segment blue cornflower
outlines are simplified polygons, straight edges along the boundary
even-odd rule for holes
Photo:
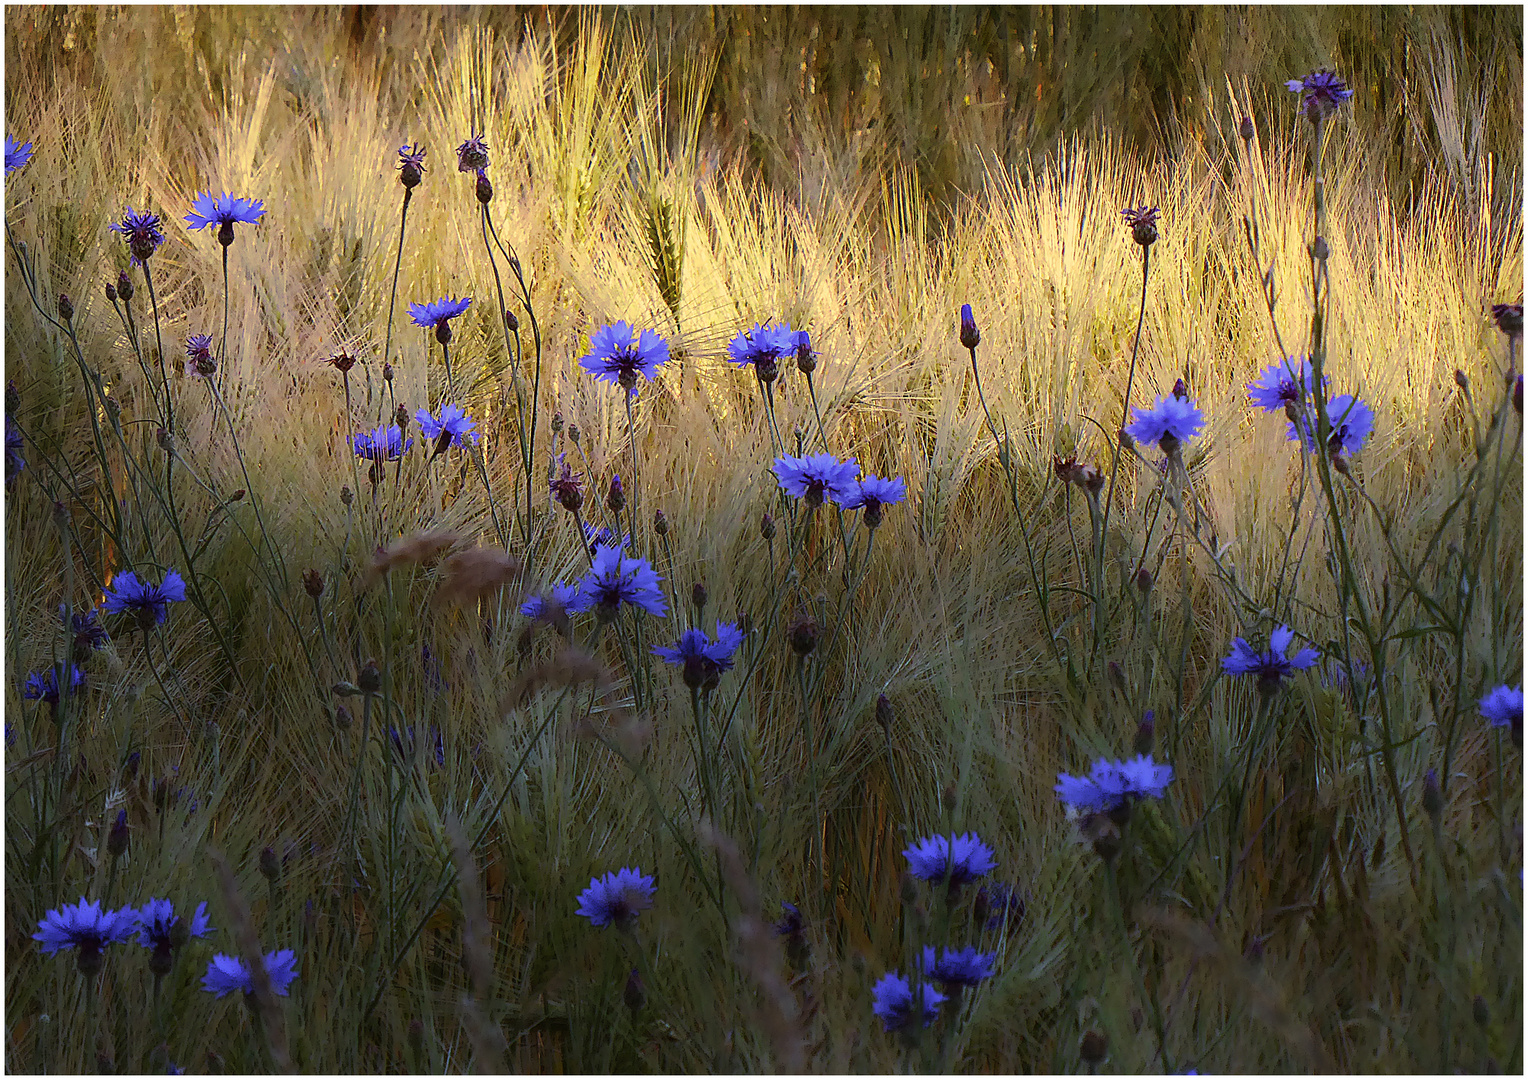
[[[26,462],[22,454],[24,440],[21,432],[7,413],[5,420],[5,445],[6,449],[5,472],[5,483],[8,488],[12,486],[16,477],[26,468]]]
[[[1371,409],[1360,399],[1353,395],[1343,394],[1330,398],[1327,403],[1327,411],[1330,427],[1328,446],[1333,452],[1343,452],[1349,455],[1356,454],[1362,447],[1372,432],[1375,418]],[[1300,429],[1307,449],[1316,450],[1313,430],[1314,414],[1306,414],[1301,417]],[[1287,424],[1287,439],[1294,442],[1298,437],[1295,422]]]
[[[580,580],[578,595],[567,609],[573,613],[595,610],[601,619],[613,618],[622,602],[636,605],[654,616],[663,617],[667,612],[666,603],[658,583],[662,580],[645,558],[622,558],[621,548],[601,547],[594,553],[592,569]]]
[[[922,839],[902,853],[908,859],[910,874],[935,884],[947,880],[952,889],[973,881],[991,872],[996,866],[994,854],[973,832],[956,836],[937,835]]]
[[[396,460],[412,446],[413,441],[412,437],[405,439],[399,426],[394,424],[376,428],[370,432],[357,433],[353,437],[354,452],[357,456],[375,461]]]
[[[558,615],[565,612],[577,597],[578,589],[576,585],[569,585],[560,581],[553,584],[548,591],[528,596],[519,609],[520,613],[533,620],[554,621]]]
[[[959,338],[963,347],[973,351],[980,343],[981,337],[970,303],[964,303],[960,309],[959,328]]]
[[[1200,409],[1185,395],[1172,393],[1160,396],[1150,409],[1132,408],[1134,422],[1124,430],[1140,444],[1159,444],[1163,451],[1171,454],[1180,443],[1195,438],[1203,430],[1204,416]]]
[[[1059,772],[1055,790],[1060,802],[1083,812],[1113,810],[1131,800],[1147,798],[1162,798],[1173,776],[1173,766],[1155,763],[1151,755],[1140,755],[1127,761],[1101,759],[1094,761],[1089,777],[1079,777]]]
[[[591,522],[584,522],[583,527],[586,543],[588,547],[613,546],[624,549],[630,545],[631,539],[629,532],[617,538],[614,532],[608,527],[600,527]]]
[[[653,877],[643,875],[639,868],[624,868],[591,880],[590,886],[579,895],[579,905],[575,913],[589,918],[592,925],[597,928],[614,923],[619,929],[633,926],[640,912],[653,906],[656,885]]]
[[[993,975],[992,966],[996,955],[980,953],[973,945],[954,950],[944,948],[936,962],[934,948],[926,945],[922,951],[923,973],[949,990],[975,986]]]
[[[488,148],[483,135],[471,131],[468,139],[458,146],[459,172],[477,172],[485,169],[489,166]]]
[[[207,334],[198,334],[188,337],[186,344],[187,357],[186,374],[193,375],[211,376],[215,370],[215,362],[211,352],[212,338]]]
[[[668,342],[651,329],[644,329],[639,333],[623,320],[599,328],[590,337],[589,352],[579,359],[579,364],[599,380],[622,386],[630,393],[636,393],[639,375],[650,381],[656,377],[657,368],[670,361]]]
[[[1309,390],[1314,384],[1313,369],[1308,358],[1302,357],[1296,362],[1291,357],[1277,362],[1262,371],[1257,379],[1247,385],[1249,396],[1254,406],[1268,412],[1282,412],[1289,405],[1303,403]]]
[[[685,631],[673,646],[657,646],[651,651],[667,663],[682,666],[684,684],[693,689],[714,687],[721,673],[734,667],[733,655],[745,637],[736,624],[717,622],[716,641],[712,642],[702,630],[695,628]]]
[[[203,989],[221,998],[235,991],[241,991],[246,994],[254,994],[254,985],[250,971],[240,958],[219,953],[213,957],[202,980]],[[288,996],[290,983],[298,977],[295,953],[290,949],[268,952],[262,959],[262,964],[270,981],[272,991],[279,996]]]
[[[7,176],[26,165],[33,154],[33,143],[18,144],[11,136],[7,135],[5,145],[5,172]]]
[[[765,324],[756,324],[749,330],[741,332],[729,342],[728,351],[732,362],[742,367],[753,366],[759,378],[767,382],[774,380],[778,374],[778,361],[784,357],[794,355],[798,350],[797,334],[793,332],[789,323],[771,322]],[[811,350],[808,338],[807,349]]]
[[[1307,116],[1313,123],[1320,118],[1331,115],[1344,102],[1352,97],[1353,91],[1347,87],[1345,81],[1333,72],[1326,70],[1319,70],[1299,79],[1287,80],[1286,87],[1289,91],[1302,94],[1301,106]]]
[[[1231,653],[1222,659],[1223,672],[1232,675],[1257,675],[1259,691],[1270,695],[1281,687],[1284,679],[1293,675],[1294,671],[1310,668],[1318,662],[1320,655],[1316,649],[1309,647],[1302,648],[1292,657],[1286,657],[1287,651],[1294,639],[1294,632],[1287,626],[1279,626],[1270,635],[1269,648],[1261,653],[1253,649],[1244,638],[1237,637],[1233,640]]]
[[[861,494],[856,478],[859,469],[855,458],[840,463],[830,452],[802,457],[783,456],[775,459],[773,466],[780,487],[794,497],[803,498],[808,506],[814,508],[822,505],[825,498],[841,506],[858,505],[855,501]]]
[[[872,475],[867,475],[859,480],[855,494],[843,504],[845,509],[862,508],[865,526],[876,529],[882,522],[882,507],[903,501],[906,493],[905,481],[900,477],[887,479]]]
[[[102,952],[107,945],[123,942],[131,938],[138,926],[138,914],[131,906],[113,911],[104,911],[98,901],[88,901],[82,897],[77,905],[64,905],[55,910],[50,910],[38,924],[38,932],[31,937],[40,943],[40,953],[50,955],[62,949],[73,948],[78,949],[78,966],[81,974],[89,976],[100,972],[103,959]]]
[[[125,237],[134,265],[140,265],[146,262],[166,239],[161,229],[161,220],[157,215],[149,213],[138,214],[129,205],[120,221],[109,226],[110,230],[117,232]]]
[[[1492,690],[1479,701],[1479,713],[1495,727],[1504,727],[1522,724],[1524,699],[1522,686],[1514,687],[1504,684]]]
[[[880,979],[872,989],[874,1014],[882,1020],[884,1032],[895,1032],[907,1027],[913,1019],[914,999],[912,987],[898,972],[889,972]],[[921,985],[923,1027],[928,1027],[937,1016],[940,1005],[948,999],[930,984]]]
[[[43,671],[30,674],[27,678],[22,698],[29,700],[40,700],[54,706],[58,705],[60,698],[60,691],[56,668],[51,667]],[[86,678],[85,672],[72,663],[69,663],[71,693],[84,685]]]
[[[116,574],[106,592],[104,610],[111,614],[135,614],[141,627],[145,629],[166,622],[169,603],[186,601],[185,581],[174,569],[167,571],[160,586],[140,580],[134,572],[126,571]]]
[[[184,921],[176,914],[171,900],[151,898],[138,912],[139,924],[139,945],[152,950],[149,964],[151,972],[161,976],[168,973],[173,965],[175,951],[192,937],[203,938],[213,931],[206,914],[206,902],[199,903],[190,921]]]
[[[438,419],[425,409],[418,410],[415,415],[423,436],[436,442],[436,454],[443,452],[446,447],[453,445],[459,448],[464,447],[466,438],[476,445],[480,435],[475,431],[476,423],[462,408],[454,404],[447,403],[441,406]]]
[[[193,211],[184,218],[190,229],[199,231],[215,224],[219,226],[218,241],[224,247],[230,246],[234,238],[233,223],[255,224],[265,213],[262,200],[236,198],[226,192],[215,198],[210,191],[198,194],[193,204]]]
[[[451,320],[463,314],[473,301],[471,297],[454,298],[448,296],[425,303],[410,303],[409,310],[412,321],[420,327],[436,329],[436,339],[444,345],[449,343],[452,338]]]

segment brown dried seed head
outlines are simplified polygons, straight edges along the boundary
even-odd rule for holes
[[[461,534],[451,531],[429,531],[412,534],[402,538],[375,555],[372,564],[363,576],[360,585],[361,591],[367,589],[382,577],[396,567],[407,563],[424,563],[439,557],[464,538]]]
[[[473,548],[450,555],[443,562],[443,578],[436,595],[437,602],[463,604],[470,603],[489,595],[513,581],[520,575],[523,565],[520,559],[504,551],[491,548]]]

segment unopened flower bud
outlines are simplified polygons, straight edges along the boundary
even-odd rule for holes
[[[74,303],[67,293],[60,293],[57,302],[59,316],[66,323],[71,322],[75,313]]]
[[[1444,809],[1444,799],[1435,769],[1429,769],[1424,777],[1422,801],[1424,810],[1434,825],[1438,824]]]
[[[380,669],[375,659],[369,659],[362,667],[358,673],[357,684],[361,692],[365,694],[375,694],[379,692],[382,685],[382,681]]]
[[[695,582],[692,587],[692,602],[698,613],[703,610],[708,600],[708,593],[704,584],[700,582]]]
[[[353,498],[353,493],[348,485],[342,485],[340,496],[340,500],[343,505],[348,507],[352,504]]]
[[[174,438],[170,431],[163,427],[159,427],[156,431],[156,441],[160,448],[168,454],[174,454],[175,446]]]
[[[560,433],[564,428],[564,418],[562,412],[558,411],[553,414],[551,422],[551,429],[554,434]]]
[[[768,513],[764,513],[761,518],[759,527],[762,538],[767,541],[772,541],[776,534],[776,528],[773,519]]]
[[[519,319],[513,311],[506,309],[503,313],[505,325],[509,332],[516,333],[519,328]]]
[[[1470,389],[1470,385],[1469,380],[1465,373],[1460,369],[1456,368],[1454,372],[1454,380],[1457,386],[1468,395]]]
[[[116,285],[116,291],[124,302],[132,301],[135,289],[132,279],[124,269],[119,274]]]
[[[1095,1066],[1104,1060],[1107,1052],[1107,1039],[1101,1032],[1089,1029],[1082,1037],[1080,1048],[1080,1055],[1083,1061],[1091,1066]]]
[[[608,489],[606,503],[609,510],[614,514],[618,514],[624,510],[626,503],[623,486],[619,475],[613,475]]]
[[[421,1020],[415,1016],[409,1023],[407,1030],[408,1043],[412,1052],[417,1055],[422,1053],[424,1042],[424,1026]]]
[[[663,510],[660,509],[655,512],[654,519],[654,529],[656,534],[661,537],[666,536],[669,531],[669,523]]]
[[[639,1012],[646,1003],[646,995],[642,979],[637,968],[631,968],[623,993],[623,1001],[627,1008],[633,1013]]]
[[[105,287],[105,292],[108,302],[115,303],[118,297],[116,286],[114,282],[108,282]]]
[[[107,852],[113,859],[120,858],[125,852],[128,846],[129,836],[129,828],[127,824],[125,810],[119,810],[117,817],[110,829],[107,840]]]
[[[1489,1024],[1490,1016],[1490,1008],[1482,995],[1476,994],[1472,1002],[1472,1018],[1478,1026],[1484,1027]]]
[[[787,637],[791,648],[798,657],[804,658],[814,650],[821,633],[821,627],[811,615],[803,613],[787,630]]]
[[[394,369],[390,362],[384,362],[382,370],[382,377],[386,383],[392,383],[394,376]]]
[[[1124,670],[1118,661],[1109,661],[1106,667],[1107,675],[1110,683],[1123,692],[1127,688],[1127,682]]]
[[[1330,249],[1327,241],[1321,236],[1317,236],[1311,245],[1310,251],[1312,258],[1318,261],[1324,262],[1330,257]]]
[[[435,331],[436,340],[444,346],[449,344],[453,338],[453,334],[450,319],[442,319],[436,324]]]
[[[580,442],[581,433],[577,424],[570,422],[567,429],[568,438],[576,445]]]
[[[337,705],[335,710],[334,721],[336,727],[343,731],[347,731],[351,726],[353,722],[352,716],[348,709],[342,705]]]
[[[963,347],[973,351],[979,345],[981,338],[970,304],[963,304],[960,311],[960,341]]]
[[[1138,726],[1133,743],[1134,752],[1138,755],[1149,755],[1153,751],[1155,730],[1153,710],[1147,710]]]
[[[887,695],[882,692],[877,699],[875,707],[876,720],[884,730],[889,738],[894,717],[893,707]]]
[[[266,846],[260,851],[258,859],[259,870],[262,876],[266,878],[268,882],[275,883],[280,876],[281,870],[280,860],[272,847]]]
[[[1250,116],[1243,116],[1239,123],[1238,132],[1241,138],[1245,141],[1250,141],[1254,136],[1254,125]]]
[[[317,599],[322,596],[324,589],[324,580],[322,574],[315,569],[310,568],[303,571],[302,577],[304,588],[310,597]]]
[[[1139,592],[1144,595],[1149,594],[1153,587],[1154,582],[1150,571],[1143,567],[1139,569],[1134,578],[1135,585]]]
[[[795,353],[797,369],[804,375],[810,375],[814,372],[817,365],[816,355],[812,348],[808,333],[804,330],[796,333],[796,349]]]
[[[493,199],[493,189],[484,169],[477,172],[475,192],[478,201],[485,206]]]
[[[395,424],[400,428],[400,434],[406,436],[408,431],[410,420],[410,416],[406,407],[401,403],[395,408],[394,420]]]

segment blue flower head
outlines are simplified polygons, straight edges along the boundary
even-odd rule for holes
[[[1335,112],[1338,107],[1352,97],[1353,91],[1347,87],[1344,80],[1331,71],[1319,70],[1299,79],[1287,80],[1286,87],[1289,91],[1302,94],[1301,107],[1308,119],[1314,122]]]
[[[139,579],[133,571],[126,571],[116,574],[106,592],[104,610],[110,614],[134,614],[143,630],[164,623],[167,617],[169,603],[186,601],[185,581],[174,569],[167,571],[161,584],[157,585]]]
[[[796,354],[798,346],[797,337],[789,323],[771,322],[765,324],[756,324],[749,330],[741,332],[729,342],[728,351],[732,362],[742,367],[753,366],[757,375],[766,382],[772,381],[778,376],[778,360]]]
[[[1151,755],[1140,755],[1128,761],[1101,759],[1094,761],[1089,777],[1079,777],[1060,772],[1055,790],[1061,803],[1082,812],[1107,811],[1120,807],[1128,802],[1148,798],[1163,798],[1167,784],[1172,780],[1173,770],[1170,765],[1155,763]]]
[[[621,386],[634,395],[637,391],[638,375],[650,381],[656,377],[657,368],[670,360],[669,344],[653,330],[645,329],[640,332],[623,320],[597,329],[591,336],[589,350],[579,361],[580,366],[600,380]]]
[[[970,946],[954,950],[946,948],[940,950],[941,956],[936,960],[933,946],[925,946],[922,951],[922,965],[924,974],[948,990],[975,986],[991,976],[995,954],[985,954]]]
[[[64,905],[55,910],[49,910],[32,938],[40,943],[40,953],[50,955],[62,949],[73,948],[78,950],[78,964],[80,973],[88,976],[98,973],[102,964],[104,947],[130,939],[138,926],[138,914],[131,906],[113,911],[104,911],[98,901],[88,901],[82,897],[77,905]]]
[[[630,545],[631,539],[629,532],[617,538],[615,534],[608,526],[602,527],[590,522],[584,522],[583,528],[586,544],[590,549],[602,546],[612,546],[624,549]]]
[[[745,637],[736,624],[717,622],[716,642],[711,641],[703,631],[697,628],[688,629],[672,646],[656,646],[651,652],[668,663],[682,667],[685,685],[694,688],[714,689],[721,673],[734,667],[733,655]]]
[[[932,883],[948,882],[952,889],[971,882],[991,872],[996,866],[994,854],[973,832],[956,836],[936,835],[922,839],[902,853],[908,859],[910,873],[914,876]]]
[[[418,410],[414,416],[424,437],[436,442],[436,453],[442,453],[447,446],[464,447],[467,439],[476,445],[480,435],[475,431],[476,423],[462,408],[454,404],[442,404],[438,418],[425,409]]]
[[[621,548],[601,547],[594,553],[591,570],[580,580],[578,596],[567,608],[572,613],[594,610],[603,619],[613,618],[621,603],[633,604],[655,616],[661,617],[667,614],[666,602],[659,586],[660,578],[646,559],[622,557]]]
[[[1289,358],[1276,362],[1260,373],[1259,377],[1247,386],[1249,396],[1254,406],[1268,412],[1282,412],[1291,404],[1299,405],[1307,399],[1307,395],[1314,382],[1313,369],[1308,358],[1302,357],[1297,360]]]
[[[1137,442],[1144,445],[1159,444],[1164,452],[1171,453],[1177,445],[1197,437],[1203,429],[1204,417],[1200,409],[1185,395],[1171,393],[1160,397],[1150,409],[1132,408],[1134,422],[1125,429]]]
[[[1276,692],[1295,671],[1307,669],[1319,662],[1320,654],[1316,649],[1309,647],[1302,648],[1292,657],[1287,657],[1286,653],[1294,638],[1293,630],[1286,626],[1280,626],[1271,633],[1268,650],[1260,652],[1253,649],[1244,638],[1238,637],[1233,640],[1231,653],[1222,659],[1223,672],[1230,675],[1251,675],[1257,677],[1259,690],[1267,695]]]
[[[577,585],[569,585],[559,581],[553,584],[549,590],[528,596],[519,608],[520,613],[533,620],[554,621],[557,616],[565,612],[577,597]]]
[[[867,527],[877,528],[882,520],[882,507],[903,501],[906,493],[905,481],[900,477],[887,479],[872,475],[867,475],[858,481],[856,494],[844,505],[846,509],[862,508],[864,522]]]
[[[28,676],[23,693],[23,698],[29,700],[39,700],[56,707],[60,699],[60,691],[56,668],[50,667],[44,671],[32,673]],[[84,685],[86,678],[84,671],[72,663],[69,663],[71,693]]]
[[[1372,432],[1375,418],[1373,412],[1361,399],[1347,393],[1330,398],[1326,405],[1331,432],[1328,443],[1329,450],[1355,455],[1363,446]],[[1293,422],[1287,424],[1287,440],[1294,441],[1302,436],[1305,446],[1313,452],[1316,448],[1312,425],[1316,422],[1312,411],[1307,411],[1301,418],[1299,435]]]
[[[194,201],[193,211],[184,218],[190,228],[199,231],[213,225],[219,225],[218,242],[226,247],[232,244],[234,237],[233,223],[255,224],[265,213],[262,200],[236,198],[228,192],[214,198],[211,192],[201,192]]]
[[[213,931],[206,914],[206,902],[198,903],[190,922],[180,919],[169,899],[151,899],[138,911],[139,923],[139,945],[152,950],[149,963],[151,972],[158,975],[168,974],[172,967],[176,951],[192,937],[204,938]]]
[[[458,146],[459,172],[474,173],[485,169],[489,166],[488,148],[484,135],[471,131],[468,139]]]
[[[370,432],[357,433],[353,437],[354,452],[357,456],[379,462],[396,460],[412,446],[413,441],[412,437],[405,439],[399,426],[394,424],[376,428]]]
[[[973,912],[986,931],[995,931],[1006,928],[1011,930],[1017,927],[1025,914],[1026,907],[1024,899],[1019,890],[1006,882],[994,881],[980,886],[973,904]]]
[[[221,998],[235,991],[253,995],[254,985],[251,973],[240,958],[217,953],[210,962],[202,981],[203,989]],[[295,953],[290,949],[268,952],[262,959],[262,964],[270,981],[272,990],[278,996],[288,996],[290,984],[298,977]]]
[[[161,229],[161,220],[157,215],[149,213],[138,214],[129,205],[120,221],[109,226],[110,230],[123,235],[127,242],[133,265],[143,265],[164,241],[165,237]]]
[[[7,134],[5,145],[5,172],[7,176],[26,165],[33,154],[33,144],[30,142],[19,144]]]
[[[830,452],[802,457],[783,456],[775,459],[773,466],[780,487],[794,497],[804,499],[809,507],[821,506],[825,499],[842,506],[859,505],[855,500],[860,499],[860,488],[856,479],[859,469],[855,458],[840,463]]]
[[[906,979],[896,972],[888,972],[873,986],[873,1013],[882,1020],[884,1032],[900,1031],[912,1022],[914,1011],[914,997],[912,988]],[[938,1015],[939,1007],[948,998],[926,982],[921,987],[923,1027],[928,1027]]]
[[[435,328],[436,337],[443,345],[448,344],[452,338],[451,320],[462,315],[472,303],[472,297],[454,298],[448,296],[424,303],[411,303],[409,307],[410,316],[415,325],[425,328]]]
[[[587,917],[595,928],[615,924],[619,929],[634,925],[640,912],[653,906],[656,885],[653,877],[643,875],[639,868],[624,868],[591,880],[590,886],[578,895],[579,905],[575,913]]]
[[[1493,689],[1479,701],[1479,713],[1495,727],[1522,726],[1524,699],[1522,686],[1513,687],[1505,683]]]

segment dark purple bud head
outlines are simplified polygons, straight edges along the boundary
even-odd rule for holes
[[[646,1003],[646,995],[642,979],[637,968],[631,968],[623,993],[623,1002],[632,1013],[638,1013]]]
[[[554,434],[560,433],[564,428],[565,424],[563,414],[559,411],[553,413],[551,424],[551,429]]]
[[[406,407],[401,403],[395,408],[394,423],[399,427],[401,435],[406,435],[407,433],[410,421],[410,416]]]
[[[1148,755],[1153,751],[1155,730],[1154,717],[1154,711],[1147,710],[1138,726],[1133,743],[1134,752],[1138,755]]]
[[[390,362],[385,362],[382,371],[382,376],[385,382],[390,384],[393,380],[394,374],[394,369]]]
[[[503,314],[505,325],[509,332],[514,333],[518,332],[519,326],[519,319],[513,311],[506,309]]]
[[[121,270],[116,285],[116,291],[123,301],[128,302],[133,298],[135,287],[131,278],[126,270]]]
[[[1254,136],[1255,131],[1253,122],[1250,116],[1243,116],[1240,121],[1238,131],[1241,138],[1245,141],[1250,141]]]
[[[478,169],[476,178],[475,191],[477,200],[484,206],[488,205],[493,197],[493,190],[492,185],[486,174],[486,170]]]
[[[323,575],[317,570],[312,567],[303,571],[302,579],[305,590],[311,598],[318,599],[323,595],[325,585]]]
[[[363,694],[376,694],[381,690],[382,680],[380,669],[375,659],[368,659],[359,671],[356,685]]]
[[[770,514],[764,513],[761,518],[760,523],[760,534],[765,541],[772,541],[776,535],[776,527]]]
[[[1444,799],[1435,769],[1429,769],[1424,777],[1422,801],[1424,810],[1435,825],[1439,824],[1444,808]]]
[[[885,731],[889,739],[894,718],[893,707],[887,695],[882,692],[877,699],[875,707],[875,714],[877,722]]]
[[[1136,587],[1142,595],[1149,594],[1153,587],[1154,583],[1153,578],[1149,570],[1143,567],[1137,573],[1134,579]]]
[[[708,600],[708,593],[705,585],[700,582],[695,582],[692,587],[692,602],[698,613],[704,610]]]
[[[666,536],[669,531],[669,523],[663,510],[660,509],[655,512],[654,521],[654,529],[657,535],[661,537]]]
[[[129,837],[129,828],[127,824],[125,810],[119,810],[117,817],[110,829],[107,841],[107,849],[109,854],[113,859],[120,858],[127,848]]]
[[[805,659],[815,648],[821,633],[821,626],[811,615],[803,613],[787,628],[787,637],[791,648],[797,657]]]
[[[1080,1055],[1083,1061],[1093,1067],[1103,1061],[1107,1053],[1107,1040],[1103,1034],[1095,1030],[1088,1030],[1082,1037],[1080,1048]]]
[[[353,493],[351,489],[348,485],[342,485],[340,496],[340,500],[343,506],[349,507],[353,501]]]
[[[970,304],[963,304],[960,311],[960,339],[962,346],[973,351],[979,344],[981,339],[979,330]]]
[[[258,859],[259,870],[261,874],[268,882],[275,883],[280,876],[281,870],[281,861],[272,847],[266,846],[260,851]]]
[[[623,485],[619,475],[613,475],[607,493],[607,506],[612,513],[618,514],[624,510],[626,503]]]
[[[230,247],[234,241],[234,231],[232,219],[224,219],[221,224],[217,236],[218,243],[225,248]]]
[[[108,302],[115,304],[118,297],[118,293],[114,282],[108,282],[105,287],[105,292]]]
[[[1460,369],[1456,368],[1454,372],[1454,380],[1457,386],[1467,395],[1470,391],[1470,384],[1467,375]]]
[[[67,293],[60,293],[57,302],[59,316],[66,323],[71,322],[75,312],[75,308],[72,300]]]

